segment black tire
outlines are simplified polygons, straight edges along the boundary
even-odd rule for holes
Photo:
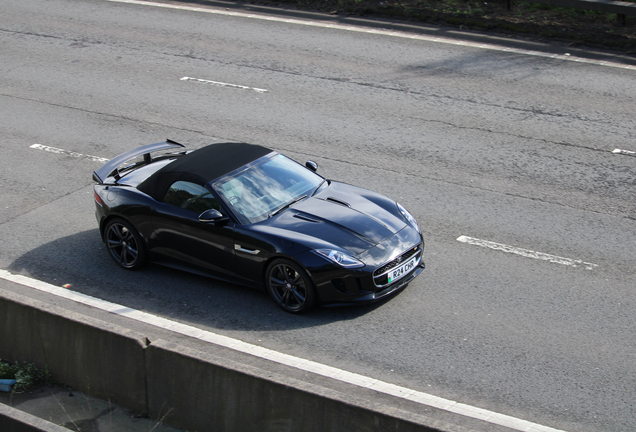
[[[279,259],[272,262],[267,269],[265,278],[265,283],[269,294],[276,303],[284,310],[291,313],[302,313],[310,310],[316,305],[316,294],[311,279],[303,269],[298,265],[289,260]]]
[[[144,246],[140,236],[134,227],[125,220],[117,218],[109,221],[105,228],[104,235],[105,242],[109,253],[111,257],[120,267],[130,270],[135,270],[141,268],[146,262],[146,255]]]

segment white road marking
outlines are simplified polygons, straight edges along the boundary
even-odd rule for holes
[[[506,47],[493,44],[458,40],[449,38],[425,35],[403,31],[369,28],[368,27],[314,20],[306,20],[295,18],[288,18],[221,9],[210,7],[199,7],[159,3],[150,1],[130,0],[106,0],[113,2],[148,6],[205,13],[254,19],[316,27],[329,28],[355,32],[381,35],[418,40],[462,46],[539,57],[557,59],[567,61],[632,70],[636,70],[636,65],[628,65],[617,62],[596,60],[573,56],[568,53],[562,55],[538,51]]]
[[[261,93],[267,92],[269,90],[235,84],[220,82],[208,80],[189,77],[184,77],[180,79],[183,81],[193,81],[211,85],[237,88],[247,90],[255,91]]]
[[[122,316],[203,341],[312,373],[414,402],[519,431],[532,432],[564,432],[559,430],[520,419],[410,389],[301,358],[282,353],[170,320],[63,288],[21,275],[13,274],[5,270],[0,270],[0,278]]]
[[[493,242],[470,237],[462,235],[455,240],[469,244],[504,252],[523,256],[525,257],[537,259],[574,267],[583,266],[588,270],[591,270],[599,265],[591,263],[589,263],[574,259],[566,258],[544,253]]]
[[[29,147],[35,149],[42,150],[53,153],[57,154],[61,154],[77,158],[83,158],[88,159],[92,161],[104,163],[109,161],[109,159],[96,156],[88,155],[83,154],[65,150],[40,144],[34,144]]]
[[[615,149],[611,152],[615,154],[620,154],[632,156],[636,156],[636,152],[635,151],[623,150],[619,149]]]

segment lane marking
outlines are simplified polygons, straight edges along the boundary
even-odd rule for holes
[[[216,86],[229,87],[247,90],[255,91],[260,93],[264,93],[269,90],[240,85],[236,84],[226,83],[208,80],[189,77],[184,77],[180,79],[183,81],[193,81],[202,83]]]
[[[632,156],[636,156],[636,152],[635,151],[623,150],[619,149],[615,149],[611,152],[614,154],[620,154]]]
[[[466,41],[460,41],[449,38],[425,35],[403,31],[368,28],[363,26],[336,23],[314,20],[306,20],[295,18],[288,18],[219,9],[169,4],[159,3],[150,1],[130,0],[106,0],[112,2],[148,6],[179,10],[190,11],[245,18],[315,27],[338,29],[354,32],[380,35],[447,44],[503,52],[508,52],[517,54],[575,62],[631,70],[636,70],[636,65],[628,65],[617,62],[596,60],[573,56],[568,53],[564,54],[556,54],[523,49],[499,46],[495,44]]]
[[[13,274],[0,268],[0,278],[112,313],[190,337],[311,373],[421,404],[519,431],[532,432],[565,432],[559,430],[506,415],[475,407],[385,382],[375,379],[269,349],[170,320],[63,288],[21,275]]]
[[[83,158],[88,159],[92,161],[103,163],[108,162],[109,159],[96,156],[88,155],[83,154],[65,150],[40,144],[32,144],[29,148],[41,150],[57,154],[60,154],[77,158]]]
[[[544,253],[493,242],[470,237],[462,235],[456,239],[457,241],[490,249],[518,255],[522,256],[574,267],[583,266],[588,270],[591,270],[598,266],[597,264],[589,263],[574,259],[566,258]]]

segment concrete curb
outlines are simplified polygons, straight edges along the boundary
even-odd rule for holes
[[[21,432],[68,432],[67,428],[53,424],[37,417],[6,405],[0,403],[0,431]]]

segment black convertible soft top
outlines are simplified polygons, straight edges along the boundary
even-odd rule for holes
[[[138,186],[139,190],[151,196],[157,200],[161,200],[170,186],[177,181],[189,181],[203,186],[212,181],[272,152],[273,150],[257,145],[242,143],[219,143],[209,145],[185,154],[179,157],[156,172]]]

